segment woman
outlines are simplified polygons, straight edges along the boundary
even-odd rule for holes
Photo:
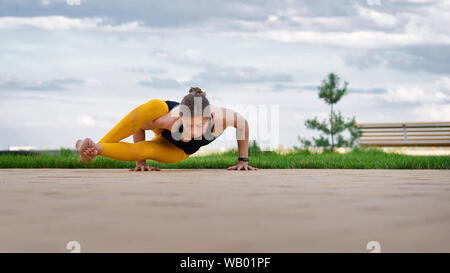
[[[168,100],[153,99],[135,108],[116,125],[96,144],[89,138],[77,141],[76,146],[82,162],[90,162],[98,155],[124,161],[136,161],[136,167],[129,171],[141,171],[160,170],[160,168],[146,165],[146,159],[169,163],[179,162],[187,158],[201,147],[208,144],[220,136],[229,125],[237,129],[238,155],[238,163],[226,170],[259,170],[248,164],[248,124],[243,116],[231,110],[211,105],[206,97],[206,93],[197,87],[192,87],[180,103]],[[145,130],[152,130],[156,136],[150,141],[145,141]],[[133,134],[134,143],[120,142],[119,141]]]

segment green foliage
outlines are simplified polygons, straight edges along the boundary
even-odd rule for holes
[[[311,152],[307,149],[298,149],[292,152],[283,154],[271,151],[260,151],[260,153],[249,157],[251,166],[261,168],[277,168],[281,169],[294,168],[313,168],[320,169],[324,168],[345,169],[450,169],[450,156],[415,156],[390,153],[385,153],[382,149],[370,147],[356,148],[350,152],[343,154],[333,152],[315,153]],[[64,155],[58,154],[15,155],[7,154],[0,155],[0,168],[100,168],[104,169],[117,168],[127,170],[136,166],[134,161],[128,162],[116,160],[100,156],[96,157],[92,162],[86,163],[81,162],[78,156],[71,156],[67,153]],[[165,169],[225,169],[237,163],[237,150],[233,149],[222,153],[215,153],[203,156],[192,156],[180,162],[174,163],[163,163],[151,160],[147,160],[147,164]]]
[[[248,152],[249,156],[261,154],[261,149],[258,145],[256,141],[257,140],[253,140],[249,146],[248,148]]]
[[[63,148],[61,146],[60,150],[60,154],[62,157],[66,157],[75,156],[75,155],[71,149]]]
[[[344,86],[340,89],[339,88],[340,81],[340,77],[334,73],[330,73],[328,76],[328,82],[325,78],[322,82],[322,84],[319,88],[318,86],[319,92],[318,94],[319,98],[324,99],[326,103],[331,105],[337,103],[346,92],[348,84],[348,82],[344,82]]]
[[[307,155],[311,155],[312,153],[308,148],[302,147],[298,147],[294,145],[293,147],[294,153],[298,154]]]
[[[304,148],[308,148],[312,146],[312,142],[309,140],[305,138],[298,136],[298,140],[302,143]],[[295,146],[294,146],[295,148],[297,147]]]
[[[327,78],[322,81],[322,85],[318,87],[318,97],[322,99],[331,106],[330,117],[321,121],[319,121],[317,117],[312,118],[305,121],[305,126],[309,129],[321,131],[324,135],[322,135],[318,138],[313,137],[312,141],[299,136],[298,139],[303,145],[306,148],[314,145],[316,147],[322,147],[327,150],[333,151],[335,147],[353,147],[355,142],[361,134],[361,131],[357,129],[355,118],[347,119],[342,116],[340,111],[336,114],[333,110],[333,105],[335,104],[346,94],[348,83],[345,81],[343,86],[340,89],[340,77],[334,73],[330,73]],[[342,133],[346,131],[347,129],[350,135],[350,139],[345,139]]]
[[[375,154],[379,155],[384,154],[386,153],[380,147],[368,146],[361,146],[363,147],[356,146],[358,147],[354,147],[351,151],[351,153],[356,154],[370,154],[375,155]]]

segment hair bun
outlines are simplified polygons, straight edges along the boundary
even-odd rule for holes
[[[196,87],[191,87],[189,91],[189,93],[194,93],[194,95],[199,94],[205,96],[206,96],[206,92],[202,91],[200,88]]]

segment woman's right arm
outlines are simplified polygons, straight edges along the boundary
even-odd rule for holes
[[[145,171],[156,170],[160,170],[159,168],[150,166],[147,166],[146,161],[147,160],[140,160],[136,161],[136,167],[132,169],[129,170],[132,171]],[[133,138],[134,143],[145,140],[145,130],[141,128],[134,133]]]
[[[141,141],[145,140],[145,130],[141,128],[141,129],[138,130],[134,133],[133,138],[133,139],[135,143]]]
[[[139,129],[134,133],[133,138],[134,143],[135,143],[146,140],[145,139],[145,130],[143,129]],[[145,166],[146,164],[146,160],[140,160],[136,161],[136,166]]]

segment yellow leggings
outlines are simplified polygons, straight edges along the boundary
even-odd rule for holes
[[[121,140],[133,134],[145,124],[169,112],[168,106],[164,100],[157,99],[153,99],[139,106],[134,109],[122,119],[99,141],[103,149],[99,155],[123,161],[133,161],[150,159],[166,163],[172,163],[181,161],[189,157],[182,149],[174,145],[161,135],[162,129],[154,129],[155,137],[149,141],[140,141],[135,143],[119,142]]]

